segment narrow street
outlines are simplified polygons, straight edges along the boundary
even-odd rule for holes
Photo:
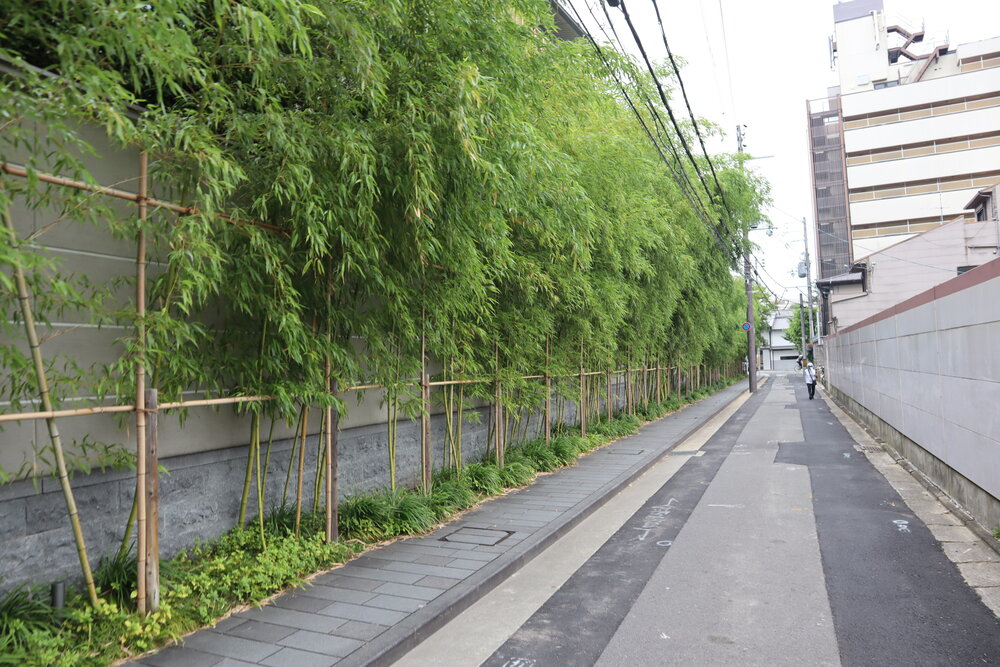
[[[953,665],[1000,664],[1000,622],[945,553],[976,554],[966,573],[984,572],[985,594],[996,600],[998,557],[883,452],[854,440],[821,393],[811,402],[796,375],[772,375],[754,397],[733,404],[546,551],[403,658],[396,665],[462,664],[499,666],[692,664]],[[924,521],[910,507],[921,506]]]

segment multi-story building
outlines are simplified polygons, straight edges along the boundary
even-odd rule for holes
[[[831,41],[831,57],[836,59],[840,86],[831,89],[827,98],[807,102],[817,231],[818,279],[829,279],[849,272],[874,253],[961,217],[973,224],[976,213],[964,209],[980,190],[1000,182],[1000,37],[952,47],[947,40],[927,40],[923,31],[886,18],[882,0],[854,0],[833,5],[835,33]]]

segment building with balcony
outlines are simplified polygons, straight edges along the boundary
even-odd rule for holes
[[[966,203],[981,189],[1000,182],[1000,37],[952,47],[947,41],[926,39],[923,31],[886,18],[882,0],[855,0],[833,5],[835,33],[831,41],[831,56],[836,59],[840,85],[825,98],[807,103],[817,226],[818,277],[829,278],[848,272],[856,261],[919,233],[933,229],[961,216],[974,223],[974,213],[965,210]]]

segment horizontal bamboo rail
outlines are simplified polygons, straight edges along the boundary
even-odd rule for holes
[[[112,405],[72,409],[5,414],[0,414],[0,423],[66,417],[87,416],[101,414],[135,412],[135,405]],[[163,403],[158,406],[158,411],[198,407],[227,405],[274,400],[275,396],[236,396]],[[494,378],[484,379],[447,380],[429,382],[428,386],[443,387],[448,386],[494,382]],[[343,393],[357,391],[388,388],[381,384],[352,385],[343,389]],[[672,370],[676,367],[619,369],[610,371],[613,376],[630,372],[665,370]],[[545,375],[529,375],[516,377],[521,380],[544,379]],[[548,378],[569,377],[581,377],[579,372],[557,375],[549,375]],[[582,374],[586,376],[607,375],[609,371],[593,371]],[[420,386],[420,379],[401,383],[407,386]]]
[[[38,171],[32,171],[34,177],[43,182],[100,194],[137,203],[141,200],[148,206],[166,209],[182,215],[197,215],[205,213],[194,207],[187,207],[143,196],[118,189],[105,186],[98,186]],[[214,216],[236,226],[255,226],[281,233],[287,233],[287,230],[277,226],[252,220],[240,219],[218,213]],[[10,175],[26,178],[30,175],[27,169],[4,163],[0,163],[0,170]]]

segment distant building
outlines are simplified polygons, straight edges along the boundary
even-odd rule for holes
[[[980,189],[1000,182],[1000,37],[950,48],[947,40],[927,40],[923,31],[886,18],[882,0],[855,0],[834,5],[835,34],[831,41],[831,58],[836,60],[840,83],[826,98],[807,102],[817,233],[818,277],[824,279],[848,273],[856,261],[922,232],[926,232],[962,216],[970,223],[975,221],[974,213],[963,210]]]
[[[801,336],[799,331],[789,331],[789,325],[794,309],[787,302],[781,304],[772,314],[763,332],[765,341],[761,348],[761,370],[772,370],[783,371],[796,369],[799,354],[793,341]]]

